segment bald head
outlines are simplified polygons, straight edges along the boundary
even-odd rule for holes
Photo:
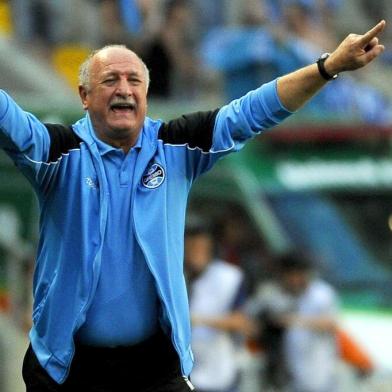
[[[80,72],[80,79],[79,92],[84,110],[88,111],[95,133],[101,140],[115,147],[122,148],[126,153],[134,145],[142,129],[147,111],[148,70],[140,58],[132,51],[121,45],[111,45],[92,53],[81,67]]]
[[[107,45],[90,53],[86,60],[82,63],[79,69],[79,85],[84,87],[87,91],[90,89],[92,66],[95,61],[102,58],[106,58],[114,53],[119,52],[127,52],[136,58],[141,64],[144,70],[147,91],[150,83],[150,78],[149,71],[146,65],[142,60],[136,53],[129,49],[124,45]]]

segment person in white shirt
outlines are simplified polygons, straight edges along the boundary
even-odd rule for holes
[[[273,387],[284,388],[291,392],[327,392],[336,391],[337,385],[335,367],[338,360],[338,354],[335,338],[338,303],[337,296],[333,288],[327,283],[316,277],[313,271],[312,261],[302,254],[292,252],[278,258],[278,275],[276,281],[261,284],[255,295],[247,304],[247,313],[258,321],[258,329],[261,333],[266,355],[266,377]]]
[[[238,267],[219,259],[214,259],[214,243],[213,238],[206,225],[197,224],[188,226],[185,237],[185,268],[187,277],[192,325],[192,345],[195,358],[194,368],[192,374],[192,382],[199,392],[238,392],[239,372],[239,353],[242,341],[237,333],[246,330],[247,321],[240,309],[245,300],[245,294],[242,271]]]

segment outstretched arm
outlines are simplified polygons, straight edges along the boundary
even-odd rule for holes
[[[354,70],[365,66],[383,52],[384,46],[380,44],[377,36],[384,30],[386,23],[384,20],[363,35],[350,34],[346,37],[325,62],[325,69],[330,76],[345,71]],[[282,103],[288,110],[293,111],[297,110],[322,88],[327,82],[320,74],[318,70],[317,64],[312,64],[282,77],[278,79],[277,87],[279,97]]]
[[[192,317],[192,326],[206,326],[220,330],[228,332],[236,332],[241,333],[247,336],[251,336],[254,330],[252,322],[243,312],[237,310],[222,316],[212,317],[195,316],[194,314]]]
[[[0,148],[4,150],[34,186],[39,187],[43,180],[44,167],[48,161],[51,143],[49,132],[45,125],[30,113],[23,111],[9,95],[0,89]]]
[[[246,141],[254,137],[263,131],[280,123],[303,105],[323,87],[328,82],[320,75],[316,63],[308,66],[269,82],[215,111],[192,114],[162,125],[158,136],[165,144],[181,146],[186,149],[188,153],[184,162],[188,169],[189,177],[193,179],[211,168],[218,159],[231,152],[238,151],[244,146]],[[382,21],[372,29],[363,35],[350,34],[327,59],[324,64],[326,72],[330,75],[363,67],[374,59],[384,50],[384,46],[380,44],[377,37],[385,28],[386,21]]]

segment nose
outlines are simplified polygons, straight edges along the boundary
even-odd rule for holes
[[[127,78],[120,78],[117,85],[116,94],[121,96],[123,97],[127,97],[133,94],[132,93],[131,87],[128,82]]]

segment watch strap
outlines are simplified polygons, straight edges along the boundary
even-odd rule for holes
[[[326,71],[325,66],[325,62],[330,55],[329,53],[323,53],[319,58],[316,63],[317,63],[318,70],[320,74],[325,80],[329,81],[337,78],[338,76],[338,74],[331,75]]]

